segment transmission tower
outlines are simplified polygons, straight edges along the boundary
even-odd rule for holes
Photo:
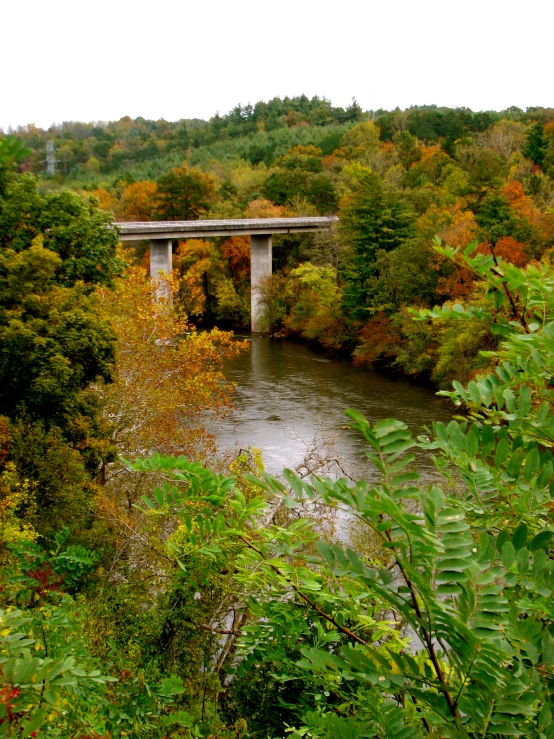
[[[52,140],[48,140],[47,143],[46,166],[47,172],[50,176],[55,174],[56,164],[55,152],[54,143]]]

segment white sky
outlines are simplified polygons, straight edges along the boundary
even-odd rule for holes
[[[66,120],[115,120],[125,115],[156,119],[209,118],[218,110],[223,115],[237,104],[301,94],[323,96],[344,107],[355,96],[364,109],[404,107],[414,104],[468,106],[475,110],[535,106],[554,107],[552,39],[554,0],[324,0],[58,0],[2,3],[0,51],[0,128],[34,123],[42,127]]]

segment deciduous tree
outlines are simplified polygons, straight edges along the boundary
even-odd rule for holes
[[[192,220],[197,219],[206,214],[215,196],[215,183],[212,177],[196,169],[192,169],[185,164],[181,167],[173,169],[158,180],[154,216],[158,220]]]

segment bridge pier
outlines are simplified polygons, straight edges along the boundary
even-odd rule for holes
[[[263,307],[260,290],[260,284],[263,278],[272,274],[272,238],[271,234],[250,234],[250,241],[251,267],[251,331],[258,334],[261,330],[261,319],[263,311]]]
[[[217,238],[225,236],[250,236],[251,268],[251,331],[258,334],[261,330],[261,321],[263,310],[260,287],[263,277],[272,275],[272,234],[307,233],[330,229],[339,218],[333,217],[310,217],[288,218],[209,220],[185,221],[120,222],[113,225],[117,230],[121,242],[136,242],[148,239],[150,243],[150,274],[153,279],[160,279],[160,271],[170,275],[172,268],[172,240],[179,240],[189,238]],[[158,297],[167,297],[167,288],[162,280],[157,290]]]
[[[160,271],[169,276],[172,271],[172,240],[150,240],[150,275],[151,279],[161,280]],[[168,286],[163,277],[156,291],[156,299],[168,298]]]
[[[172,270],[172,240],[152,240],[150,243],[150,274],[151,278],[159,279],[159,272],[160,270],[167,274],[170,274]]]

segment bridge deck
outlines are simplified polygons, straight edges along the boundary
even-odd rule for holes
[[[118,222],[114,224],[119,228],[121,241],[155,240],[169,239],[248,235],[265,235],[283,233],[312,232],[330,228],[332,224],[339,220],[336,216],[324,217],[248,219],[180,221],[126,222]]]

